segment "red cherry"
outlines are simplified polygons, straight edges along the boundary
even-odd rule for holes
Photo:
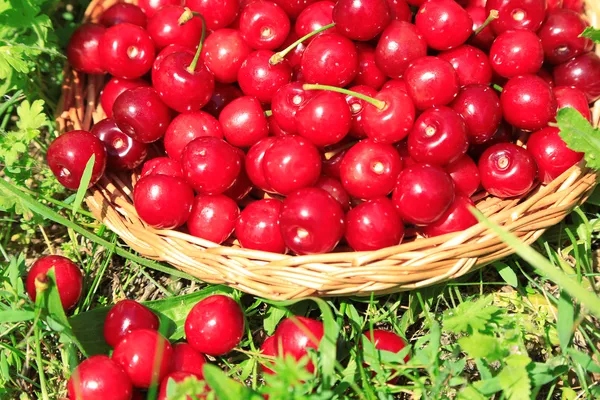
[[[543,79],[549,86],[553,88],[556,86],[552,75],[552,74],[553,73],[543,66],[537,73],[536,75]]]
[[[260,348],[260,351],[263,356],[277,356],[278,351],[275,346],[276,346],[275,336],[271,336],[266,338]],[[267,365],[272,365],[273,363],[269,361],[265,361],[261,363],[260,368],[263,374],[267,374],[272,375],[276,373],[274,371],[267,367]]]
[[[159,332],[149,329],[138,329],[126,334],[120,342],[115,346],[112,356],[113,360],[124,368],[134,386],[140,388],[148,388],[159,383],[170,372],[173,350],[168,340],[163,337]]]
[[[267,119],[260,103],[256,97],[248,96],[243,96],[234,100],[225,107],[220,114],[219,119],[226,140],[233,145],[239,147],[249,147],[253,145],[263,138],[267,137],[269,133]]]
[[[208,103],[202,109],[217,118],[224,107],[236,98],[242,96],[243,94],[240,89],[235,86],[231,85],[225,85],[215,81],[215,88],[213,92],[212,96]]]
[[[572,10],[578,13],[579,14],[583,13],[584,9],[584,0],[564,0],[563,4],[563,8]]]
[[[401,90],[407,93],[407,89],[406,82],[402,79],[390,79],[383,85],[382,90],[390,89],[392,88],[396,88]]]
[[[147,155],[147,145],[136,141],[123,133],[112,119],[107,118],[95,124],[92,128],[91,133],[101,140],[105,147],[107,156],[107,168],[117,171],[122,170],[133,170],[143,163]]]
[[[95,355],[85,360],[74,369],[67,384],[68,395],[71,400],[105,400],[109,398],[112,400],[130,400],[133,392],[132,384],[127,374],[122,367],[105,355]]]
[[[281,233],[288,248],[299,255],[327,253],[335,248],[344,233],[344,212],[338,201],[322,189],[312,187],[301,189],[291,194],[284,200],[280,218]]]
[[[291,26],[289,18],[284,9],[272,1],[257,0],[251,2],[245,6],[241,12],[239,22],[239,29],[249,45],[255,49],[261,49],[274,50],[283,44],[289,33]]]
[[[307,40],[299,44],[294,47],[285,57],[289,64],[292,68],[296,68],[300,66],[302,54],[303,54],[306,48],[306,44]],[[300,38],[293,29],[292,29],[284,42],[276,51],[282,51],[284,50],[294,43]]]
[[[544,59],[544,54],[541,41],[535,33],[525,30],[512,30],[501,33],[495,40],[490,50],[490,58],[491,64],[495,72],[502,77],[509,78],[520,75],[537,73],[541,69]]]
[[[300,38],[327,25],[333,23],[333,11],[335,3],[331,1],[317,1],[307,6],[299,15],[294,26],[295,32]],[[307,45],[317,36],[314,36],[303,42]]]
[[[278,193],[285,195],[289,194],[301,188],[311,186],[318,180],[321,170],[321,162],[320,155],[316,147],[309,141],[303,137],[295,136],[285,136],[277,138],[269,148],[265,151],[262,162],[264,171],[264,175],[269,186],[271,188]],[[250,178],[253,179],[251,174],[249,173]]]
[[[312,91],[304,90],[302,82],[294,82],[283,86],[277,91],[273,97],[271,104],[271,108],[273,113],[273,117],[280,128],[289,134],[297,134],[296,115],[299,110],[306,105],[309,100],[316,94]]]
[[[319,179],[315,185],[315,187],[325,190],[328,193],[335,199],[339,202],[345,213],[350,209],[350,197],[340,181],[332,177],[323,175]]]
[[[271,116],[267,117],[267,120],[269,128],[269,135],[275,137],[286,136],[290,134],[282,129],[274,118],[272,114]]]
[[[278,139],[275,137],[268,137],[261,140],[251,147],[246,156],[245,163],[245,169],[249,178],[254,185],[260,189],[269,192],[273,192],[274,190],[266,180],[263,163],[265,153],[273,144]]]
[[[140,218],[149,225],[159,229],[173,229],[183,225],[187,220],[189,216],[194,196],[192,189],[183,179],[167,175],[154,174],[146,176],[139,180],[135,186],[134,191],[134,205],[137,213]]]
[[[114,103],[117,97],[125,91],[139,87],[145,87],[150,86],[147,82],[141,79],[135,79],[131,80],[118,78],[113,78],[103,87],[100,98],[102,108],[108,118],[112,118],[112,111]]]
[[[159,319],[151,310],[136,301],[126,299],[118,302],[111,308],[106,317],[104,324],[104,337],[106,342],[109,346],[114,347],[121,341],[125,335],[132,331],[139,329],[145,329],[158,330],[159,326]]]
[[[146,15],[149,19],[159,10],[163,7],[170,5],[175,5],[182,6],[186,0],[137,0],[138,5]]]
[[[66,53],[69,63],[75,70],[90,74],[103,74],[105,71],[104,62],[100,52],[100,44],[104,35],[106,30],[103,26],[98,24],[86,23],[77,28],[71,37],[67,46]]]
[[[476,193],[480,186],[480,181],[479,170],[472,158],[467,155],[465,155],[445,168],[454,182],[457,194],[461,194],[467,197],[469,197]]]
[[[250,54],[243,63],[238,72],[238,83],[244,94],[257,97],[263,103],[270,103],[277,90],[291,81],[292,77],[292,67],[284,60],[274,65],[269,62],[274,53],[268,50],[259,50]]]
[[[364,100],[351,95],[346,95],[345,99],[350,109],[352,116],[349,135],[355,138],[360,139],[367,137],[363,124],[363,113],[368,103]],[[355,86],[350,88],[351,91],[365,95],[369,97],[377,97],[377,92],[373,87],[361,85],[362,86]]]
[[[154,61],[152,68],[152,74],[156,74],[156,72],[164,59],[168,56],[174,53],[182,52],[186,52],[194,57],[195,53],[194,48],[190,48],[177,44],[172,44],[163,48],[158,54]]]
[[[340,180],[340,171],[341,163],[347,151],[346,149],[343,149],[333,153],[332,155],[324,154],[322,160],[322,170],[324,175],[330,176]]]
[[[495,144],[500,143],[506,143],[511,142],[515,139],[513,133],[513,127],[509,125],[503,121],[498,128],[492,137],[488,140],[482,144],[478,144],[472,143],[469,152],[470,156],[477,160],[485,150]]]
[[[164,145],[167,155],[174,160],[180,160],[183,150],[188,143],[199,137],[210,136],[222,139],[223,135],[221,124],[211,115],[203,111],[193,111],[195,112],[184,113],[180,114],[172,120],[168,127],[164,137]]]
[[[197,191],[201,194],[219,194],[231,187],[240,173],[242,160],[234,147],[222,140],[214,137],[201,137],[192,141],[184,148],[181,159],[182,168],[187,182]]]
[[[328,91],[321,91],[308,100],[304,106],[297,111],[296,118],[297,134],[309,140],[316,146],[321,147],[332,145],[341,141],[349,132],[351,125],[352,115],[347,103],[344,95],[339,93]]]
[[[147,23],[147,18],[143,11],[136,5],[124,3],[119,3],[110,7],[105,11],[102,14],[100,18],[100,23],[105,26],[108,27],[122,23],[130,23],[145,28]]]
[[[420,58],[412,62],[406,71],[404,76],[407,86],[408,94],[413,101],[417,109],[422,110],[433,107],[437,107],[449,104],[456,96],[459,90],[459,83],[458,76],[450,63],[440,58],[428,56]]]
[[[155,45],[158,51],[169,45],[176,44],[191,49],[195,49],[201,39],[202,33],[202,21],[199,17],[191,16],[180,21],[187,9],[178,5],[170,5],[162,8],[155,13],[153,17],[149,19],[148,23],[147,30]]]
[[[382,33],[377,45],[375,52],[375,61],[378,68],[388,76],[395,79],[400,79],[412,61],[427,56],[427,43],[421,34],[413,24],[403,21],[392,21]]]
[[[247,196],[253,188],[253,185],[249,178],[245,169],[245,160],[246,156],[244,152],[240,149],[235,148],[240,158],[241,162],[241,168],[240,172],[238,176],[231,187],[226,190],[223,194],[235,201],[239,202]]]
[[[186,0],[185,5],[193,11],[197,12],[205,18],[207,28],[212,31],[226,27],[232,23],[236,19],[240,5],[240,0]]]
[[[289,318],[284,319],[277,327],[274,335],[275,341],[274,346],[276,350],[280,348],[284,351],[282,355],[289,355],[298,360],[308,355],[307,348],[318,349],[320,342],[324,335],[324,327],[322,322],[309,318],[298,316],[294,316]],[[314,372],[315,366],[310,360],[306,367],[309,372]]]
[[[488,56],[481,50],[475,47],[468,45],[464,45],[441,53],[437,56],[453,65],[458,77],[460,86],[464,86],[472,84],[476,84],[489,85],[492,80],[492,68],[490,64]]]
[[[502,120],[502,111],[499,98],[495,91],[488,86],[480,85],[470,85],[461,89],[455,100],[451,103],[450,107],[461,116],[466,124],[468,138],[471,143],[480,144],[485,142],[492,138],[498,128]]]
[[[415,106],[406,92],[398,87],[386,89],[382,89],[374,98],[383,103],[383,108],[376,107],[371,104],[367,105],[363,111],[362,124],[366,134],[371,139],[376,142],[385,143],[392,143],[397,142],[405,138],[414,124],[415,118]]]
[[[227,83],[232,83],[236,81],[238,72],[241,66],[244,61],[252,51],[252,49],[240,31],[231,29],[219,29],[208,36],[203,46],[202,53],[202,59],[205,65],[218,82]]]
[[[165,175],[177,178],[184,178],[181,163],[175,159],[170,158],[166,157],[158,157],[153,159],[146,161],[143,166],[140,177],[142,178],[146,176],[153,175]]]
[[[548,0],[547,5],[547,10],[549,11],[555,9],[562,9],[563,7],[563,0]]]
[[[173,351],[172,370],[175,372],[186,372],[191,373],[202,379],[203,377],[203,365],[207,363],[206,359],[203,354],[197,352],[189,343],[178,343],[173,345]]]
[[[217,244],[220,244],[227,240],[235,228],[235,224],[240,212],[236,202],[227,196],[221,194],[219,195],[199,195],[195,198],[187,224],[190,234]]]
[[[131,79],[140,77],[150,71],[155,55],[154,43],[148,33],[142,27],[127,23],[123,23],[111,27],[106,30],[99,45],[100,54],[105,70],[112,75],[118,77]]]
[[[518,146],[511,143],[499,143],[488,148],[482,155],[479,161],[479,167],[482,185],[491,195],[501,198],[506,198],[520,196],[528,192],[533,186],[537,173],[537,168],[535,160],[531,154],[526,150]]]
[[[386,0],[338,0],[333,10],[333,20],[336,24],[336,30],[351,40],[368,41],[376,37],[390,22],[392,18],[391,12]]]
[[[386,197],[380,197],[362,203],[349,211],[346,217],[346,223],[347,227],[345,236],[348,243],[355,251],[372,251],[387,247],[398,245],[402,240],[404,233],[404,229],[401,218],[397,212],[393,202]]]
[[[226,354],[233,350],[239,344],[244,332],[244,315],[238,303],[230,297],[222,295],[212,295],[200,301],[192,308],[187,317],[185,323],[185,333],[189,344],[195,349],[201,353],[213,356],[218,356]]]
[[[358,56],[356,48],[352,41],[337,33],[331,33],[326,31],[313,39],[304,52],[301,61],[301,70],[306,82],[343,87],[350,83],[356,76],[358,72]]]
[[[167,393],[169,381],[173,381],[180,384],[185,381],[190,380],[194,380],[199,381],[202,379],[198,375],[190,372],[176,371],[170,373],[164,377],[160,385],[157,400],[167,400],[173,397],[168,397]],[[206,395],[209,391],[208,386],[204,386],[204,392],[191,395],[185,395],[186,400],[206,399]]]
[[[589,106],[585,93],[578,89],[573,87],[563,86],[553,88],[557,103],[558,109],[569,107],[575,108],[578,111],[587,119],[591,122],[592,120],[591,112]]]
[[[276,253],[285,253],[286,247],[281,232],[279,224],[279,216],[282,206],[282,202],[276,199],[264,199],[252,203],[245,208],[240,215],[235,228],[236,235],[242,247],[257,250]]]
[[[105,170],[107,154],[102,141],[92,134],[86,131],[78,130],[65,133],[53,140],[48,149],[46,156],[47,163],[59,182],[66,188],[74,190],[78,189],[86,166],[88,161],[93,155],[95,159],[90,180],[89,187],[93,186],[102,176]]]
[[[583,154],[569,149],[559,134],[559,129],[552,127],[548,127],[534,133],[529,138],[527,145],[527,149],[536,161],[540,180],[545,184],[549,183],[578,162],[583,158]]]
[[[468,12],[462,8],[459,4],[452,0],[429,0],[423,3],[416,14],[415,21],[415,25],[418,30],[423,36],[428,46],[436,50],[448,50],[459,46],[465,43],[472,33],[473,22]]]
[[[489,50],[496,37],[496,35],[489,24],[482,29],[478,30],[481,28],[488,18],[489,14],[486,10],[485,6],[468,6],[466,9],[473,21],[473,31],[474,33],[469,40],[469,43],[483,50]]]
[[[404,168],[417,164],[417,162],[411,158],[408,150],[408,146],[407,141],[402,141],[395,144],[394,145],[402,161],[402,164]]]
[[[162,137],[165,133],[171,120],[171,112],[167,106],[163,103],[155,90],[150,87],[139,87],[137,88],[128,90],[118,96],[113,105],[113,118],[120,129],[126,134],[134,139],[143,143],[150,143],[156,141]]]
[[[498,18],[491,22],[491,26],[497,35],[508,30],[524,29],[535,32],[539,29],[543,22],[546,15],[545,11],[546,7],[546,0],[488,0],[486,4],[486,10],[488,14],[493,10],[498,11]]]
[[[358,57],[358,72],[352,84],[355,85],[366,85],[379,91],[387,79],[386,74],[380,70],[375,61],[375,49],[367,44],[361,43],[357,43],[356,45]]]
[[[295,20],[299,15],[310,3],[314,2],[314,0],[272,0],[277,4],[285,11],[291,20]]]
[[[393,193],[393,200],[400,215],[405,222],[417,225],[425,225],[430,224],[440,219],[453,202],[454,198],[454,184],[449,174],[439,167],[425,164],[416,164],[407,168],[400,173],[396,186]]]
[[[377,350],[390,351],[388,352],[398,353],[403,350],[407,346],[406,342],[398,335],[392,332],[379,329],[374,329],[371,331],[366,331],[362,334],[370,341],[373,342]],[[406,355],[403,361],[407,362],[410,358],[410,355]]]
[[[477,219],[472,213],[470,208],[475,206],[472,200],[465,196],[461,195],[457,195],[454,201],[447,211],[435,222],[426,226],[421,229],[422,234],[426,237],[433,237],[455,232],[463,231],[477,224]]]
[[[78,266],[66,257],[58,256],[46,256],[38,259],[32,266],[27,275],[26,282],[26,289],[31,300],[35,302],[37,293],[35,281],[47,282],[46,275],[49,269],[54,268],[56,284],[63,309],[68,310],[72,308],[77,304],[82,292],[83,280],[83,276]]]
[[[410,22],[412,19],[412,12],[410,8],[405,0],[387,0],[388,5],[393,20],[396,20]]]
[[[527,130],[536,130],[544,128],[548,123],[555,118],[557,107],[556,99],[550,86],[541,78],[535,75],[524,75],[511,78],[506,84],[500,98],[502,108],[506,121],[517,128]]]
[[[567,61],[579,55],[587,52],[593,50],[593,43],[589,38],[580,37],[580,34],[589,26],[581,15],[571,10],[564,9],[549,10],[545,21],[537,33],[541,41],[546,60],[553,64],[559,64]]]
[[[590,52],[579,56],[563,64],[559,65],[554,68],[553,75],[557,86],[572,86],[583,91],[591,104],[600,98],[600,58],[594,53]]]

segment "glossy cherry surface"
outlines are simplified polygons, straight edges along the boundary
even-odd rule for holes
[[[475,34],[476,31],[481,28],[487,19],[489,14],[486,10],[485,6],[470,6],[466,8],[473,21],[473,31],[474,33],[469,40],[470,44],[484,50],[489,50],[496,36],[490,25],[485,26],[482,30]]]
[[[593,49],[593,43],[589,38],[580,37],[580,34],[585,30],[588,25],[580,14],[568,9],[555,9],[549,11],[543,24],[537,33],[541,41],[546,60],[553,64],[558,64],[566,62],[577,56]]]
[[[488,16],[491,10],[497,10],[499,17],[491,22],[491,28],[498,34],[510,30],[522,29],[536,32],[542,24],[546,15],[546,0],[488,0],[486,4],[486,9]]]
[[[235,146],[243,148],[250,147],[262,139],[268,136],[269,132],[268,123],[260,102],[256,97],[248,96],[243,96],[234,100],[225,107],[220,114],[219,119],[225,139],[230,143]]]
[[[202,194],[219,194],[230,188],[240,173],[242,160],[234,147],[223,140],[213,137],[201,137],[194,140],[187,145],[182,153],[181,162],[186,181],[198,192]]]
[[[378,91],[383,86],[387,79],[386,75],[377,65],[375,59],[375,48],[363,43],[357,43],[356,45],[358,57],[358,71],[356,76],[352,83],[354,85],[363,85],[368,86]]]
[[[276,139],[273,143],[266,151],[262,160],[264,173],[268,186],[278,193],[285,195],[289,194],[299,189],[313,185],[317,180],[321,172],[321,157],[316,147],[308,140],[299,136],[284,136]],[[249,178],[253,179],[251,174]]]
[[[150,175],[166,175],[179,178],[184,178],[182,167],[180,162],[175,159],[166,157],[156,157],[145,162],[142,169],[141,174],[141,178]]]
[[[240,0],[186,0],[185,5],[193,11],[200,13],[204,17],[208,29],[213,31],[222,28],[224,28],[231,24],[235,19],[238,13],[240,6]]]
[[[284,9],[287,14],[291,20],[295,20],[299,15],[310,3],[314,2],[314,0],[274,0],[274,2]]]
[[[338,0],[333,10],[333,20],[336,24],[336,30],[345,36],[352,40],[361,41],[368,41],[376,37],[390,22],[392,18],[391,11],[386,0]]]
[[[165,47],[159,52],[154,61],[152,69],[152,74],[156,73],[160,65],[165,58],[170,55],[177,52],[186,52],[193,56],[195,55],[195,49],[186,47],[178,44],[172,44]]]
[[[107,27],[122,23],[130,23],[145,28],[147,23],[147,18],[144,12],[136,5],[124,3],[117,3],[103,12],[100,18],[100,23]]]
[[[164,137],[164,145],[167,155],[175,160],[180,160],[183,150],[187,144],[199,137],[210,136],[223,139],[223,132],[220,123],[216,118],[204,111],[193,111],[195,112],[184,113],[180,114],[172,120],[168,127]]]
[[[35,302],[37,296],[36,285],[36,279],[42,283],[47,281],[46,275],[49,269],[54,268],[54,272],[58,291],[62,306],[66,311],[72,308],[77,304],[82,292],[83,276],[79,267],[67,257],[52,255],[39,258],[32,266],[27,275],[25,284],[28,295]]]
[[[443,215],[453,202],[455,195],[455,191],[454,184],[449,174],[439,167],[425,164],[416,164],[407,168],[400,173],[392,198],[400,215],[405,222],[417,225],[425,225],[433,223]]]
[[[579,56],[563,64],[559,65],[554,68],[553,75],[557,86],[572,86],[577,88],[585,93],[590,103],[594,102],[600,98],[600,59],[595,53],[591,52]]]
[[[216,118],[220,115],[220,113],[224,107],[236,98],[242,96],[243,94],[237,86],[231,85],[222,84],[218,82],[215,82],[215,88],[211,97],[208,103],[203,107],[203,111],[207,112]]]
[[[453,0],[429,0],[424,2],[416,13],[415,22],[416,27],[423,36],[429,47],[436,50],[448,50],[464,44],[471,35],[473,22],[468,12]]]
[[[277,327],[274,335],[275,341],[274,345],[275,349],[283,349],[283,355],[290,355],[297,360],[308,356],[307,348],[317,349],[324,335],[324,327],[322,322],[313,319],[300,316],[295,316],[284,319]],[[310,360],[307,366],[307,370],[312,373],[315,368],[313,363]]]
[[[307,39],[306,41],[299,44],[294,47],[285,57],[289,64],[292,68],[296,69],[300,66],[302,54],[305,52]],[[276,51],[282,51],[294,43],[300,38],[293,29],[291,30],[283,44]]]
[[[236,223],[235,233],[241,245],[245,248],[276,253],[285,253],[286,247],[282,237],[279,222],[279,216],[282,206],[282,202],[276,199],[263,199],[252,203],[245,208],[241,213],[239,218]]]
[[[488,141],[494,134],[498,128],[502,120],[502,111],[499,98],[495,91],[488,86],[482,85],[470,85],[461,89],[455,100],[451,103],[450,107],[462,117],[466,125],[468,138],[471,143],[479,144]]]
[[[180,384],[185,381],[190,380],[201,380],[201,378],[196,374],[190,372],[178,371],[174,371],[165,376],[161,382],[159,387],[157,400],[168,400],[173,397],[167,397],[169,381],[173,381]],[[204,386],[204,391],[201,393],[196,393],[192,395],[185,395],[185,400],[206,399],[206,394],[209,390],[207,386]]]
[[[269,356],[273,357],[278,355],[278,350],[276,347],[276,343],[275,336],[268,336],[265,340],[261,346],[260,349],[261,354],[265,356]],[[276,373],[268,367],[272,365],[272,361],[263,361],[260,366],[261,371],[263,374],[267,374],[272,375]]]
[[[239,202],[247,196],[251,191],[254,187],[248,176],[248,175],[245,169],[245,162],[246,154],[240,148],[235,148],[241,161],[241,168],[240,172],[237,177],[232,186],[229,187],[223,194],[235,201]]]
[[[578,13],[582,13],[584,10],[584,0],[564,0],[563,3],[563,8],[572,10]]]
[[[563,86],[553,88],[553,91],[557,101],[557,108],[559,109],[569,107],[574,108],[582,114],[588,121],[592,121],[591,111],[585,93],[578,89],[573,87]]]
[[[172,371],[175,372],[179,371],[184,372],[192,373],[201,378],[203,377],[203,366],[207,361],[204,355],[195,350],[190,344],[183,342],[185,343],[177,343],[173,345],[173,350]]]
[[[476,84],[489,85],[492,80],[492,68],[489,61],[488,55],[478,48],[468,45],[463,45],[453,49],[440,53],[438,57],[452,64],[457,74],[461,86]]]
[[[333,11],[335,3],[331,1],[317,1],[307,6],[299,15],[294,26],[294,30],[298,37],[302,37],[329,24],[333,23]],[[306,40],[306,44],[310,43],[315,36]]]
[[[279,138],[271,136],[261,140],[249,149],[245,159],[245,169],[248,176],[252,183],[258,188],[265,191],[270,192],[274,191],[266,179],[263,163],[265,153],[275,142]]]
[[[469,145],[466,126],[461,116],[449,107],[441,107],[437,108],[431,108],[423,112],[417,119],[413,128],[408,136],[408,148],[411,158],[418,162],[444,166],[457,160],[467,152]]]
[[[444,168],[450,175],[454,183],[457,194],[461,194],[467,197],[472,196],[479,189],[481,181],[480,182],[479,170],[476,164],[470,156],[466,155]]]
[[[106,342],[109,346],[114,347],[130,332],[139,329],[145,329],[158,330],[159,326],[159,319],[151,310],[136,301],[126,299],[118,302],[111,308],[106,317],[104,323],[104,337]]]
[[[138,0],[137,2],[139,7],[142,9],[148,18],[151,18],[157,11],[163,7],[170,5],[175,5],[182,6],[186,0]]]
[[[402,221],[392,201],[386,197],[380,197],[362,203],[355,207],[346,214],[346,230],[345,237],[349,245],[356,251],[371,251],[383,248],[397,245],[401,242],[404,232]]]
[[[288,248],[298,255],[326,253],[334,249],[344,233],[344,212],[339,202],[323,189],[313,187],[298,190],[289,195],[284,201],[280,216],[280,224],[282,236]]]
[[[252,51],[252,47],[247,43],[240,31],[226,28],[217,30],[207,37],[203,45],[202,54],[202,59],[205,65],[214,76],[216,81],[224,83],[232,83],[236,81],[238,72],[242,64]]]
[[[181,178],[166,175],[156,174],[148,175],[140,179],[135,186],[133,195],[134,205],[138,216],[146,223],[156,228],[163,229],[171,229],[176,228],[184,224],[187,220],[189,216],[194,197],[193,189]]]
[[[405,0],[387,0],[388,6],[390,8],[390,12],[393,20],[406,21],[410,22],[412,19],[412,12],[410,8]]]
[[[136,168],[142,164],[146,158],[147,154],[147,145],[143,143],[136,141],[122,132],[113,120],[108,118],[96,123],[92,128],[90,132],[102,141],[105,147],[107,156],[107,167],[115,171],[124,170],[131,170]]]
[[[291,29],[291,24],[289,18],[284,9],[274,2],[263,0],[257,0],[249,3],[241,10],[239,21],[239,29],[242,34],[250,46],[255,49],[260,49],[275,50],[284,43]]]
[[[195,198],[187,224],[188,229],[191,235],[219,244],[227,240],[234,230],[236,222],[240,212],[236,202],[223,194],[217,195],[199,195]]]
[[[340,179],[340,175],[341,163],[348,149],[344,148],[343,149],[339,149],[331,153],[324,153],[322,159],[322,171],[324,175],[330,176],[335,178]]]
[[[104,62],[100,52],[100,44],[106,30],[102,25],[90,23],[86,23],[77,28],[70,39],[66,49],[66,53],[69,63],[75,70],[90,74],[103,74],[105,70]]]
[[[269,103],[279,88],[289,83],[292,78],[292,67],[284,60],[274,65],[270,64],[270,59],[275,53],[268,50],[259,50],[250,54],[242,64],[238,72],[238,84],[245,95],[257,97],[262,103]]]
[[[187,317],[185,323],[185,332],[188,343],[195,349],[201,353],[213,356],[220,356],[228,353],[239,344],[244,332],[244,315],[238,303],[230,297],[222,295],[212,295],[200,301],[192,308]]]
[[[127,23],[123,23],[111,27],[107,29],[103,36],[99,46],[100,54],[105,70],[112,75],[121,78],[125,78],[132,79],[141,77],[151,69],[155,55],[154,43],[146,30],[139,26]]]
[[[120,129],[126,134],[136,140],[143,143],[150,143],[156,141],[162,137],[165,133],[171,120],[171,112],[153,88],[149,87],[140,87],[128,90],[119,95],[115,101],[113,107],[113,118]]]
[[[350,209],[350,200],[351,200],[349,195],[339,180],[330,176],[322,175],[314,186],[324,190],[340,203],[345,213]]]
[[[535,75],[525,75],[512,78],[507,82],[501,95],[500,99],[504,117],[506,121],[517,128],[528,130],[536,130],[544,128],[555,117],[557,109],[557,102],[551,87],[541,78]]]
[[[113,77],[103,88],[101,94],[100,99],[103,110],[109,119],[112,117],[112,111],[114,103],[117,97],[125,91],[139,87],[145,87],[150,86],[149,83],[141,79],[132,79],[132,80]]]
[[[365,100],[359,98],[348,94],[345,99],[350,109],[352,118],[351,121],[349,135],[355,138],[360,139],[365,138],[367,135],[363,125],[363,114],[365,109],[368,104]],[[355,86],[350,88],[351,91],[365,95],[373,98],[377,96],[377,90],[369,86],[363,85]]]
[[[296,113],[296,122],[297,134],[311,141],[315,146],[322,147],[332,145],[341,141],[348,133],[351,127],[352,114],[343,94],[329,91],[319,91],[304,104]]]
[[[384,330],[378,329],[374,329],[371,331],[365,331],[363,334],[367,339],[374,343],[376,349],[390,352],[397,353],[404,349],[407,345],[404,339],[398,335],[392,332]],[[408,354],[404,359],[405,362],[408,362],[409,358]]]
[[[358,72],[358,56],[356,48],[352,41],[338,33],[327,31],[314,38],[303,53],[301,63],[301,71],[306,82],[343,87],[350,83],[356,76]]]
[[[471,207],[475,208],[475,205],[469,197],[462,195],[457,195],[454,201],[447,211],[437,221],[422,228],[421,232],[424,236],[429,237],[439,236],[450,233],[462,231],[478,223],[478,221],[471,211]]]
[[[158,51],[169,45],[176,44],[189,49],[195,49],[201,39],[202,31],[202,21],[199,17],[191,16],[180,22],[180,20],[186,11],[184,7],[176,5],[170,5],[162,8],[155,13],[153,17],[149,19],[148,23],[147,30],[155,45]]]
[[[317,92],[303,89],[303,84],[299,82],[292,82],[280,88],[273,97],[271,104],[271,109],[273,113],[273,117],[282,130],[289,134],[293,134],[297,133],[296,115],[300,109],[306,105],[307,103]]]
[[[362,125],[367,136],[376,142],[392,144],[405,138],[414,124],[416,111],[414,103],[409,96],[403,89],[396,87],[392,87],[387,89],[382,89],[374,98],[385,103],[385,107],[380,109],[370,104],[366,105],[362,117]]]
[[[427,43],[421,34],[413,24],[403,21],[392,21],[382,33],[377,45],[375,52],[375,60],[377,67],[388,76],[397,79],[401,78],[412,61],[427,55]]]
[[[417,109],[424,110],[428,108],[441,106],[449,104],[456,96],[459,90],[459,83],[458,76],[453,67],[449,62],[437,57],[428,56],[420,58],[412,62],[406,71],[404,76],[407,86],[407,90]]]
[[[127,374],[123,368],[108,357],[104,355],[95,355],[85,360],[74,369],[67,384],[67,389],[68,395],[71,400],[105,400],[109,398],[116,400],[130,400],[133,392],[132,384]]]
[[[148,388],[154,385],[158,385],[166,375],[170,372],[173,350],[168,340],[155,330],[147,329],[139,329],[130,332],[124,336],[114,349],[112,359],[123,368],[130,378],[133,385],[138,388]]]
[[[89,187],[93,186],[103,175],[106,167],[106,151],[101,140],[89,132],[80,130],[65,133],[53,140],[48,149],[46,156],[47,163],[59,182],[68,189],[74,190],[78,189],[88,160],[93,156],[95,157]]]
[[[542,43],[535,33],[525,30],[513,30],[504,32],[497,37],[490,50],[490,59],[492,67],[496,74],[505,78],[511,78],[515,76],[527,74],[535,74],[540,70],[544,61],[544,52],[542,47]]]
[[[527,141],[527,149],[531,154],[535,160],[537,165],[539,178],[542,183],[549,183],[583,158],[583,153],[576,152],[568,148],[566,144],[559,135],[559,128],[548,127],[532,134]]]
[[[488,140],[482,144],[478,144],[472,143],[469,150],[469,154],[474,160],[478,160],[482,153],[488,148],[495,144],[500,143],[507,143],[512,141],[515,139],[515,135],[514,128],[504,121],[503,121],[498,128],[492,137]]]
[[[537,174],[537,168],[535,160],[531,154],[526,150],[512,143],[499,143],[488,148],[482,155],[478,163],[482,184],[486,191],[495,196],[501,198],[507,198],[520,196],[526,193],[533,187]]]

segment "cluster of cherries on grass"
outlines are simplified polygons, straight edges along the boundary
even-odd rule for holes
[[[106,343],[113,348],[111,357],[104,355],[95,355],[82,362],[73,372],[67,384],[69,400],[120,400],[143,399],[142,391],[158,385],[158,400],[167,400],[167,387],[170,380],[181,382],[189,378],[203,380],[203,366],[207,361],[204,355],[221,356],[232,351],[240,342],[245,330],[244,314],[238,303],[230,297],[222,295],[212,295],[196,303],[186,317],[184,329],[187,342],[172,344],[160,333],[160,320],[150,309],[133,300],[122,300],[115,304],[106,315],[103,331]],[[269,367],[274,362],[267,357],[293,357],[297,360],[307,357],[307,348],[317,349],[324,335],[323,323],[310,318],[295,316],[283,320],[278,326],[273,336],[266,338],[261,347],[263,374],[275,374]],[[46,275],[49,269],[54,268],[56,284],[63,308],[68,311],[77,304],[82,292],[83,276],[79,267],[69,259],[61,256],[46,256],[36,261],[29,272],[26,281],[26,288],[31,299],[35,301],[37,293],[47,280]],[[405,341],[393,332],[376,329],[363,334],[374,343],[376,349],[398,353],[406,346]],[[315,368],[311,360],[305,367],[312,374]],[[204,398],[205,393],[197,393],[197,398]]]
[[[97,123],[90,132],[72,131],[57,138],[48,150],[48,163],[63,185],[76,189],[86,161],[95,153],[92,184],[100,179],[106,163],[113,170],[135,169],[145,161],[150,146],[167,154],[146,160],[133,194],[135,210],[148,225],[164,229],[186,228],[190,234],[214,243],[224,243],[233,233],[243,248],[280,253],[310,254],[331,252],[343,238],[355,251],[369,251],[399,244],[408,225],[426,238],[462,230],[477,222],[469,210],[473,195],[481,189],[502,199],[525,195],[539,182],[548,183],[583,158],[566,147],[553,123],[559,108],[572,107],[591,120],[589,104],[600,97],[600,58],[593,53],[593,41],[579,36],[587,26],[578,0],[574,0],[466,0],[341,0],[337,1],[287,0],[187,0],[184,8],[181,0],[139,0],[139,6],[121,3],[104,11],[99,24],[86,23],[75,32],[68,46],[68,58],[74,69],[90,74],[110,73],[113,77],[102,90],[101,105],[109,118]]]

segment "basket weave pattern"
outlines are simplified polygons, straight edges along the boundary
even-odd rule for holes
[[[343,252],[306,256],[282,255],[240,248],[239,244],[233,240],[224,245],[218,245],[175,230],[158,230],[146,225],[137,215],[132,200],[133,188],[138,175],[127,173],[107,173],[96,186],[89,190],[86,201],[91,212],[135,251],[148,258],[166,262],[187,273],[209,283],[225,284],[258,296],[279,300],[316,296],[369,295],[373,292],[380,294],[419,288],[462,276],[493,261],[510,255],[513,251],[481,224],[472,227],[465,231],[428,239],[419,238],[400,245],[371,252]],[[503,200],[481,194],[476,200],[477,208],[487,217],[527,243],[536,241],[547,228],[557,224],[575,207],[587,199],[598,181],[598,174],[580,164],[573,167],[550,184],[538,187],[525,198]],[[106,117],[99,103],[99,95],[106,78],[102,76],[86,76],[66,66],[62,99],[57,120],[61,132],[77,129],[89,130],[92,124]],[[117,0],[93,0],[87,10],[84,18],[95,22],[105,9],[118,2]],[[588,5],[588,16],[592,24],[597,26],[600,5],[593,0]],[[600,101],[593,109],[594,122],[600,115]]]

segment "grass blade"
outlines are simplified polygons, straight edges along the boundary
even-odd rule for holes
[[[90,184],[92,174],[95,161],[95,154],[92,154],[89,160],[88,160],[77,191],[72,207],[72,216],[75,217],[80,207],[88,188]]]

